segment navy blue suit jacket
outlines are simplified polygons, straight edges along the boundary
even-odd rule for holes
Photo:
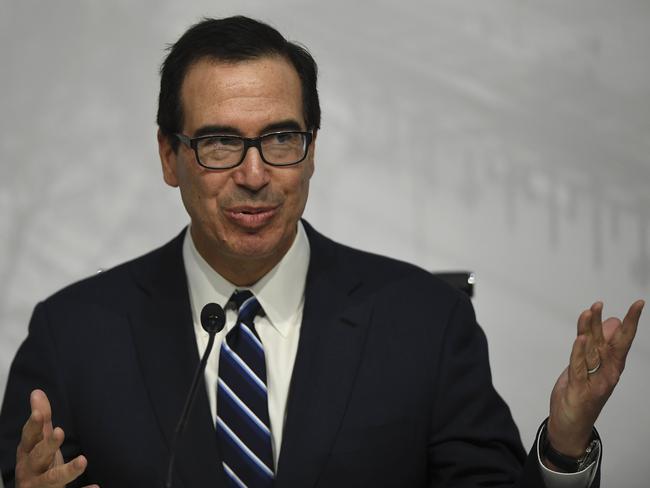
[[[415,266],[345,247],[325,238],[305,223],[311,247],[302,328],[290,389],[276,488],[345,487],[543,487],[535,457],[525,455],[509,410],[492,386],[485,338],[474,317],[472,306],[465,296]],[[51,399],[55,425],[60,425],[67,435],[63,450],[66,459],[83,452],[90,461],[82,483],[99,483],[102,488],[163,486],[169,444],[198,360],[182,253],[182,233],[168,244],[144,256],[66,288],[36,306],[28,335],[13,363],[0,419],[0,463],[6,483],[11,484],[16,449],[22,425],[29,415],[29,391],[41,387]],[[204,384],[202,384],[176,458],[175,487],[226,487]]]

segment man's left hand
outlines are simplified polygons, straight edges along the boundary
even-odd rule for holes
[[[596,302],[587,310],[583,311],[578,320],[578,334],[573,345],[569,365],[561,375],[555,385],[551,397],[550,414],[548,425],[548,440],[555,450],[567,456],[578,458],[583,455],[591,440],[593,427],[598,416],[614,389],[624,369],[627,355],[636,333],[640,316],[645,303],[642,299],[631,305],[624,319],[612,318],[602,321],[603,302]]]

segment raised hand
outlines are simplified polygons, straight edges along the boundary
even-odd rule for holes
[[[87,465],[87,459],[81,455],[65,464],[60,448],[64,439],[64,432],[60,427],[53,428],[51,406],[45,393],[40,390],[33,390],[30,396],[31,415],[23,427],[21,439],[17,449],[15,474],[16,488],[52,488],[63,487],[83,473]]]
[[[602,302],[596,302],[589,309],[582,312],[578,320],[578,334],[573,345],[569,365],[561,375],[555,385],[551,397],[550,414],[548,425],[548,440],[554,449],[570,457],[578,458],[583,455],[591,439],[592,429],[597,418],[614,389],[624,369],[628,352],[635,336],[644,301],[639,300],[631,305],[624,319],[612,318],[602,321]]]

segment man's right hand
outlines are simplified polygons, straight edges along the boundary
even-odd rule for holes
[[[33,390],[30,396],[31,415],[23,427],[21,439],[17,449],[15,474],[16,488],[52,488],[63,487],[83,473],[87,465],[87,459],[82,455],[65,464],[60,448],[64,439],[64,432],[60,427],[53,428],[51,406],[45,393],[40,390]],[[96,484],[91,487],[99,488]]]

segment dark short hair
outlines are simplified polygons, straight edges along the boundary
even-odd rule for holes
[[[317,65],[310,53],[303,47],[286,39],[274,28],[266,24],[244,16],[235,16],[222,19],[206,18],[191,27],[172,45],[168,48],[169,52],[161,67],[161,79],[157,120],[161,133],[169,139],[175,151],[179,143],[173,135],[181,131],[183,123],[183,111],[181,101],[181,87],[186,74],[191,65],[204,58],[232,62],[251,60],[274,55],[282,56],[294,67],[301,81],[303,109],[303,114],[308,131],[320,128],[320,109],[317,88]]]

